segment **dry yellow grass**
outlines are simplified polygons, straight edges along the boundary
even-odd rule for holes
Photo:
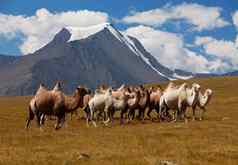
[[[199,165],[220,164],[224,165],[238,164],[238,77],[224,77],[222,78],[196,79],[191,81],[195,81],[201,84],[203,88],[211,87],[214,91],[214,96],[210,105],[204,121],[190,121],[187,125],[182,122],[174,123],[159,123],[147,121],[143,124],[138,122],[122,126],[119,125],[118,120],[112,127],[87,128],[84,120],[67,120],[67,126],[59,131],[55,131],[53,128],[54,121],[46,121],[46,125],[43,132],[37,129],[34,120],[28,132],[24,128],[27,111],[27,107],[30,97],[0,97],[0,164],[55,164],[59,165],[82,164],[90,164],[119,165],[123,164],[146,165],[159,165],[161,160],[167,160],[182,165],[201,164]],[[80,159],[81,152],[90,155],[90,159]]]

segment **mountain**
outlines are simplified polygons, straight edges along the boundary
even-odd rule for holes
[[[109,23],[106,23],[86,28],[70,27],[64,28],[56,34],[53,40],[40,49],[33,53],[23,56],[18,57],[10,56],[0,56],[0,95],[33,95],[41,82],[50,88],[52,88],[55,82],[59,80],[63,82],[64,91],[71,93],[75,88],[79,84],[85,85],[91,88],[95,88],[100,84],[108,84],[114,86],[118,86],[123,83],[130,84],[134,84],[151,83],[171,80],[179,78],[191,78],[192,74],[182,71],[177,70],[173,71],[160,64],[151,54],[147,52],[139,41],[135,38],[128,36],[122,34]]]
[[[230,72],[223,74],[223,76],[238,76],[238,71],[234,71]]]

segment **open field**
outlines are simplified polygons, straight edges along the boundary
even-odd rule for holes
[[[58,131],[53,130],[54,121],[46,121],[46,125],[43,132],[36,127],[34,120],[30,128],[27,132],[24,127],[27,111],[27,107],[30,97],[0,97],[0,164],[55,164],[60,165],[83,164],[90,164],[119,165],[123,164],[146,165],[159,165],[161,160],[166,160],[181,165],[194,165],[198,164],[203,165],[215,164],[228,165],[238,165],[238,77],[224,77],[222,78],[194,79],[190,81],[199,83],[203,89],[208,87],[214,90],[214,96],[206,114],[204,121],[189,121],[188,125],[182,122],[172,123],[161,123],[146,121],[143,124],[138,121],[122,126],[116,121],[115,125],[108,127],[100,126],[97,128],[87,128],[84,120],[78,120],[74,117],[71,122],[68,117],[66,126]],[[90,155],[90,159],[80,159],[81,152]]]

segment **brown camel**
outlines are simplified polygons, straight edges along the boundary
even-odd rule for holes
[[[29,107],[29,115],[27,118],[26,124],[26,128],[28,128],[30,123],[30,121],[34,119],[34,116],[36,116],[37,123],[40,128],[42,123],[43,125],[43,120],[41,120],[41,117],[44,118],[44,115],[54,115],[57,117],[57,121],[55,127],[56,130],[62,127],[64,123],[65,119],[65,112],[64,105],[65,101],[64,96],[61,90],[60,89],[54,90],[48,90],[42,83],[37,91],[35,96],[31,99]],[[55,87],[60,86],[59,82],[57,82]]]
[[[160,98],[162,95],[162,91],[161,87],[153,87],[149,89],[150,98],[149,109],[147,112],[147,116],[151,119],[150,113],[155,109],[157,112],[158,114],[159,112],[159,108]]]
[[[79,107],[82,108],[84,107],[84,98],[88,93],[89,92],[88,89],[84,88],[85,87],[78,86],[75,91],[73,95],[71,96],[64,95],[65,101],[65,112],[67,113],[71,113],[71,119],[72,121],[72,116],[73,112],[76,112],[77,114],[77,110]]]

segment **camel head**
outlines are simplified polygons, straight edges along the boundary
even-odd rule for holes
[[[211,96],[213,93],[211,89],[206,89],[205,94],[207,96]]]
[[[75,94],[79,96],[83,96],[82,97],[86,95],[87,94],[89,94],[89,89],[88,89],[84,87],[78,86],[75,91]]]
[[[199,84],[195,83],[194,84],[193,82],[192,87],[196,92],[199,92],[201,88]]]
[[[112,95],[112,87],[109,87],[106,92],[107,93],[110,95]]]
[[[97,90],[98,88],[101,92],[105,92],[109,87],[107,85],[103,84],[99,86],[98,86]]]

